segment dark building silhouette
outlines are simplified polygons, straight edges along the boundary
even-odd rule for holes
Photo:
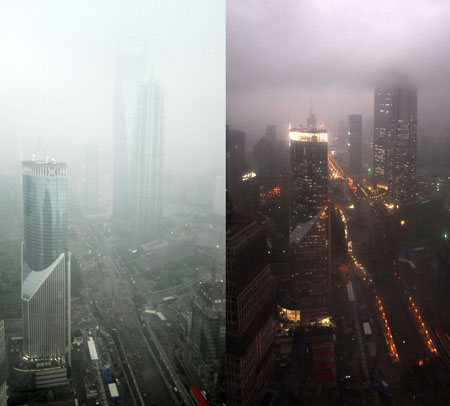
[[[267,127],[264,135],[253,148],[253,152],[257,176],[258,176],[258,183],[267,188],[273,187],[279,183],[280,179],[279,159],[280,159],[278,148],[279,150],[278,141],[276,135],[276,127],[271,125]]]
[[[417,150],[417,89],[409,84],[399,84],[393,86],[375,89],[374,108],[374,176],[377,182],[387,186],[389,195],[395,202],[402,202],[416,197],[416,172]]]
[[[353,173],[359,173],[361,170],[362,141],[362,115],[350,115],[348,118],[348,135],[350,155],[350,168]]]
[[[265,382],[271,375],[273,362],[272,349],[273,340],[272,321],[272,310],[270,268],[267,257],[266,235],[263,228],[255,223],[241,218],[233,213],[230,200],[227,200],[226,278],[226,352],[227,406],[241,406],[256,405],[258,395]]]
[[[249,170],[246,159],[245,146],[245,133],[240,131],[230,130],[227,125],[226,138],[226,161],[227,189],[231,194],[236,212],[255,220],[259,220],[259,185],[260,187],[259,175],[252,170]]]

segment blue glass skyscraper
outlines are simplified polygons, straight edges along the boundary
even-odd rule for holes
[[[23,184],[24,240],[22,248],[22,307],[24,327],[23,359],[32,362],[38,362],[40,366],[59,368],[68,364],[70,359],[70,257],[67,240],[67,169],[65,163],[51,163],[40,161],[26,161],[22,163]],[[67,375],[55,373],[52,377],[36,378],[36,386],[46,387],[63,382]]]

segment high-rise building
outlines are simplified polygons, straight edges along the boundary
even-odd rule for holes
[[[135,139],[132,157],[132,163],[133,231],[135,242],[141,244],[157,238],[160,232],[162,212],[163,152],[162,119],[163,90],[161,84],[150,78],[140,89],[138,111],[138,128]]]
[[[117,220],[128,221],[130,216],[129,175],[129,147],[137,127],[137,121],[139,94],[139,89],[146,77],[147,71],[145,46],[139,46],[135,43],[133,44],[127,44],[117,51],[116,58],[115,83],[114,134],[113,177],[113,217]]]
[[[193,360],[192,364],[196,365],[197,373],[203,380],[206,387],[216,386],[225,377],[225,299],[223,291],[223,283],[218,283],[213,281],[201,284],[194,295],[191,302],[192,310],[192,314],[189,343],[193,356]]]
[[[52,386],[64,383],[67,377],[65,368],[70,364],[71,335],[70,331],[70,255],[67,242],[67,169],[65,163],[51,163],[39,161],[23,161],[22,166],[23,181],[24,241],[22,247],[22,302],[23,328],[23,360],[35,365],[34,370],[44,369],[36,373],[35,382],[36,387]]]
[[[387,186],[389,195],[394,201],[401,202],[413,198],[416,194],[417,129],[417,89],[411,85],[399,84],[393,86],[375,89],[374,108],[374,175],[377,182]]]
[[[349,115],[348,120],[348,135],[350,155],[350,168],[353,173],[359,173],[361,170],[362,141],[362,116],[355,114],[353,115]]]
[[[83,185],[84,193],[84,207],[89,210],[94,210],[98,208],[99,179],[99,151],[98,146],[94,145],[87,145],[85,148],[85,161],[83,169],[84,169]]]
[[[326,206],[327,199],[328,177],[328,158],[327,154],[328,146],[328,135],[326,130],[303,128],[290,128],[289,133],[290,146],[291,184],[290,225],[291,233],[295,229],[297,225],[311,219],[316,216],[319,210]]]
[[[329,316],[330,292],[330,271],[329,234],[330,230],[328,209],[323,208],[311,219],[298,225],[290,235],[291,261],[291,275],[282,282],[283,295],[279,295],[279,304],[287,321],[298,323],[309,323],[324,319]]]
[[[327,315],[329,299],[329,248],[328,223],[329,219],[327,210],[328,168],[328,131],[312,128],[289,129],[290,149],[291,181],[291,190],[289,236],[289,248],[291,260],[291,279],[286,286],[285,303],[279,303],[282,307],[298,313],[295,322],[308,322],[323,318]]]
[[[273,361],[272,348],[273,341],[270,266],[268,262],[266,236],[263,227],[235,216],[233,212],[230,199],[227,204],[226,279],[226,347],[227,405],[234,406],[255,405],[257,397],[262,387],[271,374]]]

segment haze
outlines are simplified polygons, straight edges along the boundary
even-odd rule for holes
[[[450,133],[448,113],[450,87],[448,68],[450,60],[450,29],[448,25],[450,6],[449,2],[412,0],[365,2],[353,0],[334,0],[310,2],[284,1],[282,7],[278,1],[257,1],[245,0],[229,2],[227,12],[227,121],[233,128],[243,130],[255,138],[261,136],[266,124],[276,124],[282,132],[289,122],[296,124],[305,122],[311,98],[319,121],[335,132],[338,119],[353,113],[363,114],[364,119],[373,116],[373,86],[380,78],[393,72],[408,76],[418,85],[419,99],[419,128],[425,128],[433,135],[439,136]]]
[[[74,153],[87,143],[100,145],[101,163],[105,170],[111,171],[112,163],[115,52],[118,41],[134,39],[146,41],[149,60],[155,78],[163,83],[165,91],[164,118],[165,166],[172,169],[208,171],[214,169],[223,174],[225,73],[224,46],[225,12],[224,3],[202,0],[186,3],[182,1],[142,1],[130,3],[123,1],[73,2],[43,1],[10,2],[3,4],[0,19],[0,145],[1,157],[0,172],[11,173],[16,170],[21,142],[24,159],[29,159],[40,144],[46,155],[70,162]]]

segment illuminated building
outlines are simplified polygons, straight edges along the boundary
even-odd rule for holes
[[[291,191],[289,237],[289,247],[291,262],[291,278],[282,282],[278,294],[280,307],[292,311],[300,310],[300,322],[314,322],[328,316],[330,278],[329,265],[329,218],[327,210],[328,168],[328,134],[326,130],[311,128],[289,129],[290,148],[291,182]],[[298,313],[294,312],[289,314],[298,320]]]
[[[306,221],[312,218],[316,215],[318,210],[325,206],[327,199],[328,177],[328,158],[327,154],[328,140],[328,135],[326,130],[302,128],[297,129],[293,128],[289,130],[290,151],[291,183],[290,222],[290,229],[291,231],[296,227],[298,223]]]
[[[377,182],[388,184],[388,193],[393,200],[399,202],[413,198],[416,194],[417,129],[417,89],[412,86],[403,84],[384,88],[375,88],[374,117],[374,176]]]
[[[350,156],[350,168],[353,173],[357,173],[361,171],[361,164],[362,142],[362,115],[350,115],[348,118],[348,133]]]
[[[87,145],[85,148],[85,154],[84,175],[83,179],[84,185],[84,207],[89,210],[97,209],[98,205],[99,179],[99,151],[98,146],[94,145]]]
[[[128,221],[130,216],[129,195],[129,147],[132,140],[131,136],[136,131],[139,94],[139,89],[147,74],[146,57],[145,47],[134,43],[127,43],[118,49],[116,54],[114,108],[114,145],[113,168],[113,216],[115,220]]]
[[[137,245],[145,243],[157,238],[160,232],[162,213],[162,157],[163,149],[162,126],[162,114],[163,92],[161,84],[150,78],[141,88],[139,97],[138,114],[138,127],[132,155],[132,190],[133,212],[133,227],[134,241]]]
[[[227,205],[226,279],[226,353],[227,405],[233,406],[244,405],[254,405],[261,389],[265,382],[271,374],[273,361],[272,348],[273,339],[270,267],[268,263],[266,237],[263,227],[249,221],[235,217],[228,200]]]
[[[23,335],[23,359],[31,363],[35,363],[35,386],[40,387],[52,386],[64,383],[67,377],[65,368],[70,362],[71,335],[70,330],[70,254],[67,243],[67,171],[65,163],[50,163],[38,161],[26,161],[22,163],[23,183],[24,233],[24,242],[22,246],[22,310],[24,330]],[[55,367],[56,373],[50,376],[44,371],[45,367]]]

